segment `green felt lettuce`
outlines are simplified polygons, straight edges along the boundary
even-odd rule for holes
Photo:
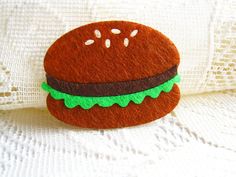
[[[113,104],[117,104],[122,107],[126,107],[129,103],[131,101],[132,101],[137,104],[143,103],[142,102],[146,96],[150,96],[152,98],[157,98],[163,90],[163,92],[169,92],[171,91],[174,84],[180,81],[180,79],[179,75],[176,75],[176,76],[164,83],[156,87],[148,89],[143,91],[130,94],[114,96],[94,97],[78,96],[72,95],[58,91],[49,86],[48,84],[44,82],[42,83],[42,87],[45,91],[49,92],[52,97],[56,100],[64,100],[64,103],[67,108],[73,108],[79,105],[80,106],[84,109],[89,109],[95,105],[96,104],[102,107],[109,107],[113,105]]]

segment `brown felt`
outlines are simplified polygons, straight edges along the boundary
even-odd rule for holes
[[[167,93],[162,92],[159,97],[155,99],[148,97],[146,97],[142,103],[138,105],[131,102],[127,107],[123,108],[117,105],[116,104],[112,106],[107,108],[103,108],[96,105],[89,110],[85,110],[77,106],[76,108],[70,109],[65,107],[63,101],[54,100],[49,94],[47,98],[47,103],[48,109],[53,116],[62,121],[69,124],[77,126],[86,128],[103,129],[125,127],[132,126],[141,124],[149,122],[155,120],[164,116],[168,113],[172,111],[179,101],[180,95],[179,88],[175,84],[171,92]]]
[[[57,79],[69,82],[90,83],[115,82],[120,81],[135,80],[152,76],[162,73],[174,66],[179,64],[179,54],[174,44],[165,36],[161,33],[149,27],[137,23],[122,21],[110,21],[108,22],[99,22],[86,25],[73,30],[59,38],[49,49],[46,54],[44,62],[45,71],[49,75]],[[94,33],[95,29],[101,31],[101,38],[97,38]],[[113,34],[110,29],[118,29],[122,32],[119,34]],[[130,35],[133,30],[139,30],[135,37],[131,37]],[[90,39],[95,41],[90,45],[85,45],[85,42]],[[110,41],[110,48],[106,48],[105,43],[108,38]],[[124,46],[124,38],[128,38],[129,42],[127,47]]]
[[[177,66],[175,66],[170,69],[166,71],[163,73],[150,77],[137,80],[125,81],[118,82],[102,83],[92,83],[82,84],[80,83],[68,82],[56,79],[48,75],[47,76],[47,83],[53,88],[64,93],[67,93],[72,95],[91,96],[110,96],[126,94],[133,93],[145,90],[151,88],[155,87],[169,80],[174,77],[177,73]]]

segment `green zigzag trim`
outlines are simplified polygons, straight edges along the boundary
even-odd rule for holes
[[[181,76],[177,75],[176,76],[164,83],[156,87],[148,89],[143,91],[130,94],[114,96],[94,97],[78,96],[72,95],[58,91],[49,86],[48,84],[44,82],[42,83],[42,87],[45,91],[49,92],[52,97],[56,100],[60,100],[63,99],[64,103],[67,108],[73,108],[79,105],[80,106],[84,109],[89,109],[95,105],[96,104],[102,107],[109,107],[113,105],[113,104],[117,104],[122,107],[126,107],[129,103],[131,101],[132,101],[136,104],[138,104],[142,103],[142,102],[146,96],[150,96],[152,98],[157,98],[163,90],[163,92],[169,92],[171,91],[174,84],[180,81],[180,77]]]

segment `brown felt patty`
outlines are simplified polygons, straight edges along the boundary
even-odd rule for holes
[[[178,102],[180,97],[179,89],[177,85],[174,85],[172,90],[168,93],[162,92],[158,98],[154,99],[150,98],[151,97],[146,97],[142,103],[138,105],[132,102],[131,101],[127,107],[123,108],[117,105],[116,104],[112,106],[107,108],[103,108],[98,106],[97,105],[88,110],[84,110],[78,106],[72,109],[66,108],[62,100],[57,100],[53,99],[49,94],[47,100],[47,105],[50,113],[58,119],[66,123],[86,128],[102,129],[113,128],[125,127],[137,125],[149,122],[162,117],[174,109]]]
[[[174,44],[165,36],[161,33],[149,27],[137,23],[122,21],[108,21],[89,24],[75,29],[64,35],[60,38],[50,47],[45,56],[44,65],[46,73],[54,78],[68,82],[91,83],[97,83],[135,80],[152,76],[162,73],[174,66],[179,64],[179,54]],[[120,34],[114,34],[114,29]],[[135,30],[138,30],[136,34],[135,36]]]
[[[144,78],[137,80],[123,81],[119,82],[99,83],[89,83],[85,84],[69,82],[64,81],[56,79],[48,75],[47,76],[47,83],[53,88],[64,93],[67,93],[71,95],[90,96],[109,96],[120,95],[139,92],[147,89],[155,87],[169,80],[174,77],[177,73],[177,66],[175,66],[170,69],[160,74],[146,78]]]

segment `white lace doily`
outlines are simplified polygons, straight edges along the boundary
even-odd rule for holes
[[[235,166],[236,160],[236,144],[235,140],[236,126],[236,112],[231,108],[235,107],[236,99],[235,91],[225,93],[216,93],[209,95],[202,95],[193,100],[193,97],[184,97],[176,110],[164,118],[145,125],[129,128],[109,130],[88,130],[70,126],[63,123],[50,116],[46,110],[32,109],[28,109],[5,111],[1,112],[0,121],[0,176],[7,177],[26,177],[57,176],[61,177],[70,176],[81,176],[85,177],[96,176],[110,177],[111,176],[135,176],[133,177],[152,176],[212,176],[216,177],[227,176],[233,177],[236,172]],[[213,113],[215,108],[218,108],[217,112]],[[231,102],[231,107],[226,105]]]

